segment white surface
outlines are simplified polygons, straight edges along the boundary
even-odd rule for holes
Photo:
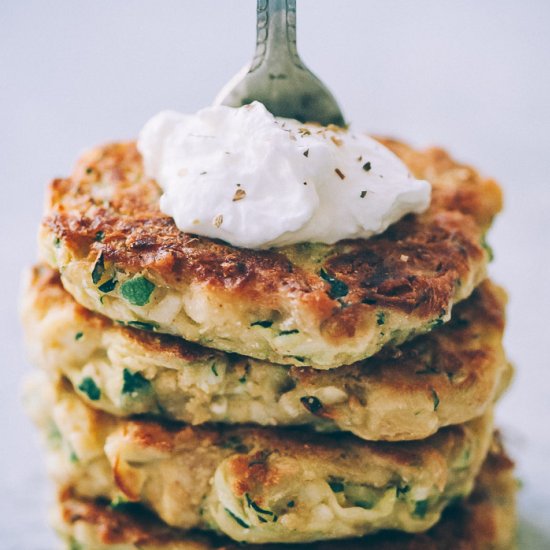
[[[507,341],[510,356],[519,369],[514,386],[500,406],[498,417],[510,440],[524,486],[520,499],[524,530],[521,547],[531,550],[550,546],[550,491],[547,468],[550,446],[549,292],[550,136],[550,3],[545,0],[417,0],[413,2],[378,0],[304,0],[299,2],[299,46],[305,60],[329,85],[356,128],[403,137],[419,145],[440,144],[499,179],[505,188],[508,206],[489,237],[497,258],[492,268],[495,279],[508,287],[511,295]],[[252,55],[254,40],[254,0],[74,1],[6,0],[0,3],[0,179],[4,195],[0,203],[2,266],[0,273],[2,352],[0,486],[0,548],[38,550],[53,548],[53,538],[46,524],[46,494],[41,455],[32,430],[21,409],[19,395],[20,380],[29,367],[24,360],[16,312],[19,273],[35,257],[35,230],[40,216],[44,186],[51,177],[66,174],[81,148],[107,140],[133,137],[147,118],[164,107],[193,112],[210,101],[224,82]]]

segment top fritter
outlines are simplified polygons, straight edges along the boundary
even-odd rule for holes
[[[453,304],[467,297],[484,277],[490,254],[483,237],[501,206],[501,193],[495,181],[483,179],[471,168],[458,164],[439,148],[418,152],[392,140],[380,140],[403,160],[416,177],[432,183],[431,207],[423,214],[406,216],[382,234],[369,239],[345,240],[332,245],[303,243],[276,249],[260,250],[237,248],[220,241],[181,232],[170,217],[159,211],[160,187],[143,174],[142,159],[133,143],[119,143],[97,148],[82,157],[71,177],[52,181],[48,209],[41,230],[41,243],[45,259],[60,270],[64,286],[82,305],[130,326],[178,335],[206,346],[285,364],[308,365],[325,370],[372,356],[387,343],[397,344],[448,321]]]

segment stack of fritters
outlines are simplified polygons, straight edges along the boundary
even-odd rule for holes
[[[307,243],[266,251],[240,249],[221,242],[183,233],[159,209],[160,187],[144,176],[141,159],[133,143],[113,144],[91,151],[80,160],[71,178],[53,181],[40,237],[44,263],[32,270],[22,309],[32,358],[44,371],[29,384],[28,406],[47,440],[49,468],[60,490],[54,524],[72,549],[190,549],[235,548],[243,541],[251,548],[272,548],[279,543],[311,543],[304,548],[511,548],[514,537],[514,485],[512,467],[493,432],[492,407],[512,377],[502,346],[505,294],[485,277],[490,254],[484,235],[501,205],[499,186],[435,148],[421,153],[397,142],[385,140],[417,176],[433,183],[432,203],[426,214],[407,216],[377,237],[328,245]]]

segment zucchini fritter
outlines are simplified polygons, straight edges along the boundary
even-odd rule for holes
[[[438,521],[443,510],[452,500],[469,495],[490,445],[492,430],[491,414],[461,425],[445,428],[426,440],[394,443],[366,442],[346,434],[323,435],[288,429],[219,426],[191,427],[145,420],[122,420],[85,406],[65,383],[50,386],[39,380],[39,386],[27,399],[30,408],[35,407],[33,416],[49,441],[49,471],[61,487],[72,488],[78,497],[120,499],[142,503],[169,525],[183,529],[207,529],[247,543],[298,542],[357,537],[384,529],[419,532],[429,529]],[[48,403],[48,389],[53,392]]]
[[[376,550],[513,550],[515,538],[515,501],[517,486],[513,473],[513,464],[496,441],[478,477],[473,493],[467,499],[445,510],[440,521],[426,533],[408,534],[393,532],[384,532],[361,539],[355,539],[312,543],[305,545],[246,545],[248,550]],[[228,539],[205,533],[188,533],[167,527],[142,508],[131,505],[112,506],[107,503],[74,498],[68,490],[60,495],[54,517],[54,525],[71,550],[76,547],[86,550],[238,550],[243,546]]]
[[[37,267],[32,272],[23,303],[23,320],[33,361],[49,372],[66,376],[88,405],[119,416],[146,414],[196,425],[211,422],[236,424],[251,423],[266,425],[301,425],[324,431],[350,431],[363,439],[374,440],[422,439],[436,432],[440,427],[465,422],[486,412],[510,381],[511,370],[502,348],[505,296],[501,289],[486,281],[465,301],[457,306],[449,323],[398,348],[386,348],[376,356],[350,366],[324,371],[303,367],[289,367],[207,349],[174,337],[121,326],[78,305],[62,287],[57,272],[45,267]]]
[[[82,305],[119,321],[148,325],[158,331],[174,334],[206,346],[277,363],[326,369],[352,363],[375,354],[387,343],[400,344],[449,320],[453,304],[468,297],[485,276],[489,253],[483,237],[501,204],[501,193],[495,181],[483,179],[471,168],[456,163],[439,148],[420,152],[396,142],[385,141],[419,178],[430,180],[433,187],[431,206],[425,214],[405,217],[382,234],[367,240],[349,240],[330,245],[307,243],[266,251],[240,249],[219,241],[180,232],[171,218],[159,211],[160,188],[143,174],[142,161],[134,143],[117,143],[94,149],[81,158],[70,178],[53,180],[40,238],[44,258],[61,272],[64,286]]]

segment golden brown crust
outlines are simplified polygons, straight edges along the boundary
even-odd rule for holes
[[[415,392],[435,392],[443,406],[456,396],[474,388],[482,393],[492,384],[488,375],[496,364],[500,364],[504,359],[495,348],[484,341],[482,345],[477,346],[475,341],[493,331],[501,336],[504,329],[505,319],[504,308],[506,297],[504,291],[486,280],[474,292],[469,300],[458,305],[450,322],[427,334],[421,336],[398,347],[388,346],[376,355],[358,363],[338,369],[338,374],[348,387],[360,384],[361,378],[368,377],[387,387],[386,403],[399,396],[410,396]],[[333,376],[333,371],[321,372],[311,368],[291,367],[292,376],[305,387],[314,387],[324,380]],[[331,408],[321,410],[318,414],[332,416]],[[349,392],[360,400],[363,392]]]
[[[81,252],[85,242],[89,243],[87,258],[93,265],[101,252],[105,261],[129,271],[153,270],[169,283],[195,282],[204,283],[250,300],[260,299],[268,307],[278,307],[277,296],[283,293],[295,295],[323,321],[326,334],[334,337],[353,336],[362,310],[374,310],[378,306],[416,314],[424,318],[441,314],[452,299],[457,281],[467,277],[472,261],[481,262],[484,257],[478,228],[471,219],[455,212],[439,214],[426,224],[413,217],[407,217],[380,236],[368,240],[342,241],[335,247],[335,252],[321,267],[331,276],[346,284],[349,291],[343,301],[346,307],[342,309],[337,301],[329,298],[329,286],[318,273],[308,273],[305,267],[290,262],[283,251],[255,251],[237,248],[200,237],[179,232],[169,217],[125,220],[119,218],[111,219],[98,213],[94,219],[80,218],[76,220],[60,214],[45,219],[46,226],[74,252]],[[98,230],[106,234],[102,244],[93,241]]]
[[[472,169],[459,165],[441,150],[416,151],[396,142],[387,142],[409,165],[417,177],[428,177],[433,185],[433,199],[429,210],[421,216],[407,216],[383,234],[367,240],[342,241],[331,246],[305,244],[270,250],[253,250],[237,248],[220,241],[182,233],[170,218],[159,211],[160,190],[155,182],[144,177],[140,156],[133,142],[113,144],[93,150],[80,160],[71,178],[54,181],[50,188],[49,210],[43,222],[43,238],[58,242],[73,258],[93,265],[100,256],[107,263],[126,273],[149,273],[160,284],[179,289],[197,283],[222,300],[254,306],[262,310],[285,311],[291,303],[317,324],[325,341],[334,346],[364,333],[379,309],[427,321],[447,315],[454,300],[468,296],[472,286],[482,278],[487,255],[482,245],[483,234],[500,207],[500,192],[493,180],[484,180]],[[347,287],[344,293],[333,293],[330,277]],[[458,288],[464,281],[468,290],[461,293]],[[299,364],[294,358],[278,361]]]
[[[502,209],[503,203],[502,191],[494,179],[481,177],[473,167],[461,164],[452,159],[446,151],[438,147],[431,147],[420,154],[409,146],[395,139],[377,138],[403,160],[417,177],[423,177],[431,181],[443,180],[443,184],[436,187],[432,197],[431,210],[457,210],[470,216],[485,230],[490,226],[495,215]]]
[[[329,550],[337,548],[344,550],[364,550],[368,549],[391,550],[471,550],[512,548],[515,526],[515,513],[514,509],[516,485],[513,475],[513,462],[507,457],[499,443],[498,438],[478,478],[474,491],[467,500],[447,510],[438,524],[427,532],[414,535],[394,532],[384,532],[361,539],[312,543],[305,545],[284,545],[287,550]],[[118,544],[131,544],[142,546],[168,548],[170,544],[185,543],[198,550],[234,550],[242,546],[232,541],[203,533],[187,533],[166,527],[142,508],[136,507],[116,511],[100,501],[94,502],[75,498],[70,491],[60,493],[59,500],[62,528],[71,529],[74,524],[83,523],[92,527],[100,543],[106,546]],[[252,550],[274,550],[282,545],[246,545]]]
[[[211,446],[231,447],[229,442],[238,440],[249,454],[234,454],[231,458],[231,470],[239,478],[238,485],[246,486],[251,478],[260,486],[265,479],[261,469],[256,469],[258,456],[253,449],[270,449],[269,454],[276,453],[283,456],[298,457],[315,457],[314,461],[320,463],[333,463],[344,459],[358,466],[376,463],[387,463],[402,473],[403,468],[410,470],[409,474],[421,467],[429,477],[441,476],[440,467],[448,459],[445,455],[472,437],[472,425],[459,425],[446,428],[428,440],[395,443],[362,441],[347,434],[333,434],[329,435],[310,433],[299,430],[283,430],[248,427],[219,426],[215,427],[207,426],[196,427],[162,424],[152,420],[124,421],[122,435],[137,448],[157,451],[169,455],[194,446],[206,447]],[[484,432],[478,427],[490,424],[488,419],[476,420],[472,423],[479,432]]]

